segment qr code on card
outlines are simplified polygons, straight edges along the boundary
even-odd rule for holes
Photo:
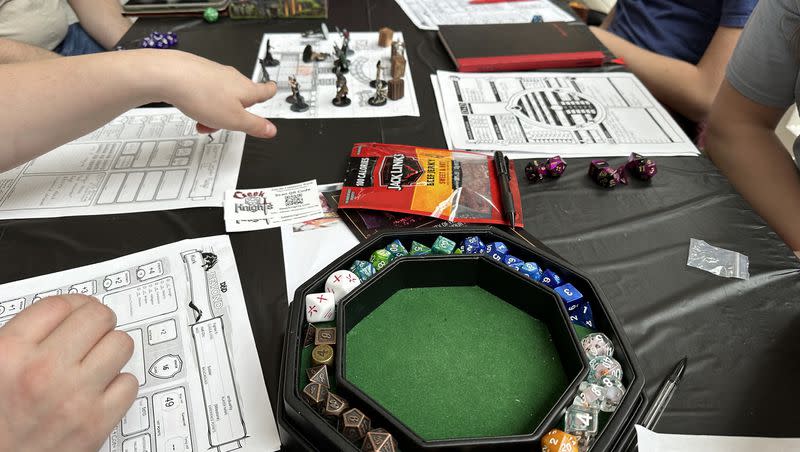
[[[299,194],[293,194],[285,195],[285,204],[287,207],[291,207],[304,204],[303,203],[303,198],[302,194],[297,193]]]

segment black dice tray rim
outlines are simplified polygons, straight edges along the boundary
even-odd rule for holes
[[[647,400],[643,390],[645,382],[638,358],[632,353],[633,349],[617,318],[599,287],[585,274],[554,253],[538,245],[538,241],[524,231],[508,230],[493,226],[468,226],[457,229],[424,228],[412,230],[390,230],[375,235],[349,251],[298,288],[291,303],[281,365],[277,406],[277,423],[284,444],[296,444],[309,451],[324,450],[358,451],[360,447],[349,442],[317,413],[302,401],[297,386],[304,328],[305,328],[304,299],[305,294],[321,290],[328,275],[334,271],[348,267],[355,259],[365,259],[374,249],[381,248],[398,237],[405,243],[414,240],[424,243],[432,243],[436,236],[444,235],[458,242],[467,236],[478,235],[487,240],[496,240],[505,242],[513,254],[525,260],[534,260],[544,267],[551,268],[572,284],[591,301],[595,321],[599,330],[609,336],[616,346],[615,357],[623,367],[628,392],[616,412],[612,414],[597,436],[593,447],[594,451],[618,450],[618,443],[641,417]],[[488,448],[472,446],[461,450],[485,450]]]

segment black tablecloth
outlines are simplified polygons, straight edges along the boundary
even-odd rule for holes
[[[756,215],[706,158],[658,158],[659,173],[651,184],[636,183],[612,190],[599,189],[585,176],[588,160],[570,159],[565,177],[532,186],[521,180],[526,229],[556,251],[591,275],[606,292],[640,359],[647,381],[647,393],[652,396],[662,379],[684,354],[690,357],[685,379],[656,430],[665,432],[771,436],[800,436],[794,399],[800,368],[800,263],[769,227]],[[332,120],[276,120],[279,136],[271,141],[247,138],[238,186],[244,188],[280,185],[316,178],[322,184],[341,180],[347,155],[353,142],[368,141],[446,147],[429,77],[433,71],[453,68],[434,32],[419,32],[392,0],[333,0],[328,24],[363,32],[389,26],[404,33],[422,117]],[[222,208],[199,209],[119,215],[7,221],[0,222],[0,250],[6,261],[0,268],[1,283],[102,261],[179,240],[224,233]],[[231,234],[244,292],[269,393],[274,409],[287,304],[279,230]],[[154,30],[167,31],[178,25],[191,24],[179,31],[181,48],[235,67],[250,76],[263,32],[297,32],[317,26],[317,21],[230,21],[208,24],[192,19],[141,19],[121,42],[129,44]],[[751,278],[746,281],[724,279],[686,266],[689,239],[693,237],[749,255]]]

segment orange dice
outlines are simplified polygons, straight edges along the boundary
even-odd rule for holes
[[[541,439],[542,452],[579,452],[578,439],[574,436],[557,429],[553,429]]]

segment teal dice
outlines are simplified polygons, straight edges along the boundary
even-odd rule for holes
[[[370,262],[373,266],[378,273],[385,268],[393,259],[392,254],[388,250],[384,249],[381,249],[374,251],[370,258]]]
[[[448,238],[442,236],[438,236],[434,242],[431,248],[433,254],[446,255],[453,254],[456,247],[456,243]]]
[[[377,271],[373,265],[369,262],[360,260],[356,260],[352,265],[349,270],[355,274],[359,278],[361,282],[365,282],[375,275]]]
[[[416,241],[412,241],[410,252],[410,256],[423,256],[430,255],[432,252],[431,248],[424,245]]]
[[[403,256],[407,256],[409,253],[400,241],[401,240],[395,240],[386,247],[387,251],[392,254],[392,260]]]

